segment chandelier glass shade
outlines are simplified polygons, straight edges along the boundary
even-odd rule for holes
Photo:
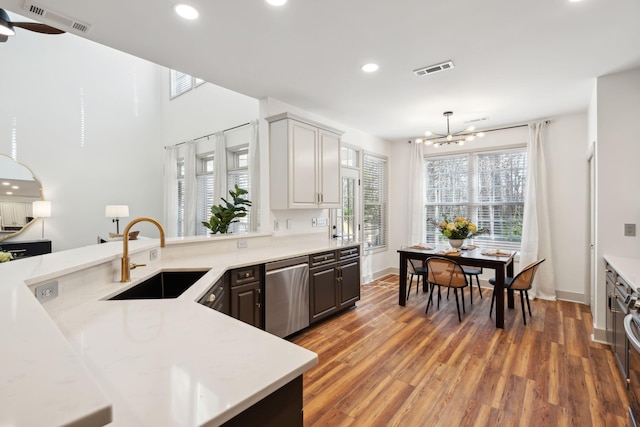
[[[429,131],[425,132],[425,137],[417,138],[413,141],[416,143],[424,143],[427,145],[433,145],[434,147],[438,147],[444,144],[451,144],[464,145],[465,142],[472,141],[477,137],[484,137],[485,133],[483,132],[474,132],[475,127],[471,126],[457,132],[451,132],[450,129],[449,117],[454,113],[450,111],[448,111],[443,113],[447,121],[447,130],[446,134],[438,134]]]

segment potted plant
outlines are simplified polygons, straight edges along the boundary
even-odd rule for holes
[[[214,205],[211,208],[211,216],[209,222],[202,221],[202,225],[209,229],[212,234],[220,233],[223,234],[229,233],[229,227],[232,223],[239,222],[239,218],[247,216],[247,208],[244,206],[251,206],[251,201],[241,197],[249,192],[241,188],[236,184],[234,190],[228,190],[234,202],[228,202],[225,198],[221,198],[224,204]]]

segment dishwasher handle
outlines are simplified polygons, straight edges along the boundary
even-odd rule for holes
[[[631,323],[633,322],[633,314],[627,314],[624,319],[624,326],[626,334],[630,344],[634,347],[636,351],[640,352],[640,340],[636,335],[633,329],[634,329]]]
[[[284,269],[288,267],[299,266],[302,264],[308,265],[308,257],[303,256],[267,263],[265,265],[265,270],[268,276],[270,272],[276,270],[280,270]]]

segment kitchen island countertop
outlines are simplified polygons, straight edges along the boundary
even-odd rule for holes
[[[0,425],[103,425],[112,417],[114,426],[218,425],[238,414],[317,364],[317,356],[312,352],[201,305],[196,302],[227,269],[358,244],[353,242],[337,243],[331,240],[305,237],[280,239],[262,235],[254,248],[229,250],[237,242],[231,239],[225,248],[214,250],[201,239],[168,241],[157,263],[132,271],[132,284],[121,284],[112,278],[99,284],[89,272],[82,287],[71,292],[61,287],[61,296],[43,306],[34,297],[28,286],[69,274],[81,275],[100,265],[117,265],[122,247],[116,242],[52,254],[0,265],[0,303],[1,339],[10,350],[0,365]],[[209,271],[176,300],[108,301],[109,297],[161,270],[200,269]],[[131,243],[131,254],[146,255],[158,247],[157,239]]]

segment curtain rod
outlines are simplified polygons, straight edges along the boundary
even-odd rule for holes
[[[173,145],[163,147],[165,148],[165,149],[169,147],[176,147],[191,141],[196,141],[207,138],[207,139],[211,136],[212,136],[219,132],[214,132],[209,134],[186,141],[181,142]],[[220,131],[223,133],[243,127],[251,124],[251,122],[247,122],[247,123],[242,124]]]
[[[487,133],[485,132],[490,132],[502,130],[515,129],[513,128],[527,127],[530,125],[528,124],[523,124],[519,125],[516,125],[498,128],[488,129],[484,130],[482,129],[475,132],[477,133],[482,132]],[[548,119],[543,121],[544,124],[550,124],[551,120]],[[414,141],[410,140],[407,142],[411,143]],[[465,136],[463,135],[458,135],[461,136]]]

